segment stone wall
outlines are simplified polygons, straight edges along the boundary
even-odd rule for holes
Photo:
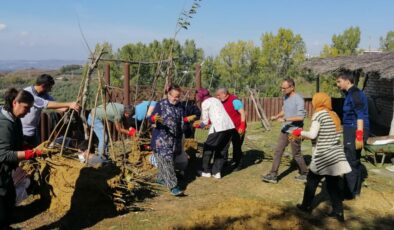
[[[368,97],[369,101],[370,120],[372,124],[377,124],[384,127],[388,129],[390,128],[393,117],[394,93],[394,80],[379,79],[374,77],[369,78],[364,91]]]

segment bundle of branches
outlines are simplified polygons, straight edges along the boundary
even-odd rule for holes
[[[117,165],[120,167],[121,173],[110,181],[110,186],[114,190],[113,194],[115,203],[118,210],[133,209],[135,201],[143,199],[147,196],[151,197],[156,194],[157,185],[151,182],[156,174],[156,170],[150,162],[149,158],[151,154],[149,147],[150,140],[145,138],[139,138],[137,137],[130,141],[125,141],[126,149],[131,150],[125,154],[118,150],[117,154],[123,154],[117,157]],[[117,149],[115,146],[115,152]]]

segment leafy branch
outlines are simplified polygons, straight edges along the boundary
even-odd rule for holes
[[[187,30],[191,24],[190,21],[197,12],[197,10],[200,6],[200,2],[203,0],[193,0],[193,3],[190,9],[188,10],[183,10],[178,18],[177,22],[175,35],[174,38],[175,38],[178,33],[181,29],[183,29]]]

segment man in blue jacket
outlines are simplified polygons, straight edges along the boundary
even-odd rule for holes
[[[369,134],[369,126],[368,103],[366,95],[354,85],[354,77],[351,71],[341,71],[337,76],[336,83],[340,90],[344,91],[346,96],[345,97],[343,108],[343,128],[344,148],[346,157],[353,171],[345,175],[346,186],[345,187],[345,195],[347,199],[352,199],[360,195],[362,179],[362,166],[360,161],[362,148]]]

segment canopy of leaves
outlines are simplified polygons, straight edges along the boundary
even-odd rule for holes
[[[347,29],[341,34],[337,35],[334,34],[332,37],[332,44],[330,45],[325,45],[321,54],[321,57],[333,57],[341,55],[353,55],[357,54],[357,49],[360,42],[361,32],[359,28],[360,27],[351,27]]]
[[[394,49],[394,31],[389,31],[386,35],[386,37],[381,37],[380,40],[380,48],[384,51],[393,51]]]

